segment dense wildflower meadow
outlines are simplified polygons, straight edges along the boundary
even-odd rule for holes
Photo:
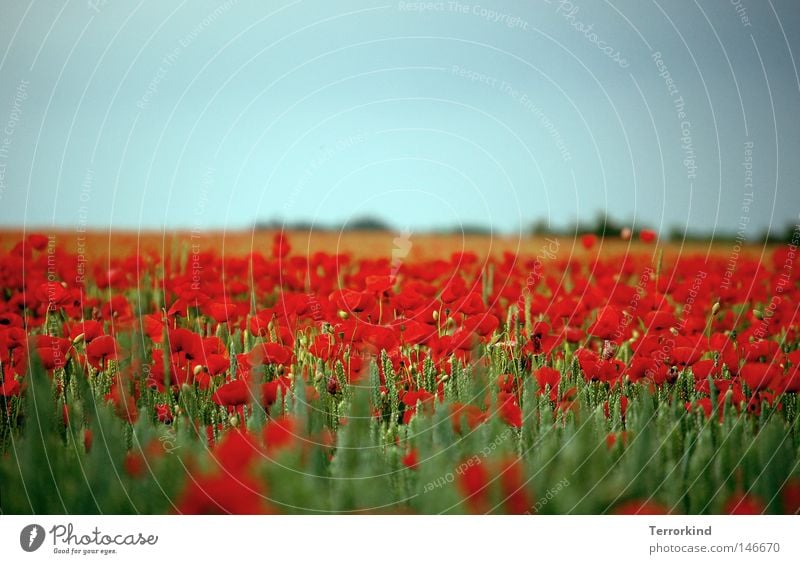
[[[27,235],[0,258],[0,503],[3,513],[491,513],[510,514],[797,513],[800,509],[800,322],[800,272],[793,243],[747,252],[680,253],[645,230],[638,244],[623,252],[606,252],[592,235],[578,240],[582,250],[567,257],[546,247],[529,256],[504,253],[485,256],[466,250],[432,259],[296,252],[289,235],[276,234],[271,246],[240,254],[202,252],[187,244],[176,253],[134,252],[103,259],[69,252],[44,235]]]

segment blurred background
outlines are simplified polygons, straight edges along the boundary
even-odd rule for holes
[[[800,78],[800,5],[795,0],[686,2],[617,0],[610,2],[543,0],[526,2],[248,1],[224,0],[183,2],[93,0],[73,2],[6,2],[0,24],[0,224],[4,229],[235,230],[281,226],[323,229],[386,227],[391,230],[489,232],[503,234],[573,230],[578,224],[647,227],[664,234],[755,238],[783,235],[800,214]]]

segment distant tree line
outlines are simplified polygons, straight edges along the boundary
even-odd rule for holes
[[[565,236],[572,236],[591,233],[601,237],[620,238],[628,231],[634,238],[638,232],[653,226],[636,224],[634,221],[624,222],[600,212],[593,221],[579,221],[563,227],[553,227],[547,219],[541,219],[536,221],[523,231],[523,235],[540,236],[556,235]],[[400,228],[378,217],[362,216],[338,225],[311,222],[307,221],[284,222],[279,220],[259,221],[254,226],[255,231],[272,231],[282,229],[288,231],[320,231],[397,232]],[[743,240],[749,243],[787,243],[791,241],[796,228],[794,224],[765,230],[756,235],[750,234],[743,235],[734,231],[715,231],[712,238],[717,242],[731,242]],[[678,226],[674,226],[659,234],[660,239],[670,241],[708,241],[712,235],[711,231],[691,230]],[[464,224],[446,228],[434,228],[426,231],[432,233],[458,235],[490,235],[494,232],[490,226],[479,224]]]

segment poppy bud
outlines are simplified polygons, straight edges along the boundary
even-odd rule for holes
[[[75,346],[76,345],[83,342],[85,338],[85,333],[81,333],[75,337],[72,342]]]
[[[433,310],[432,315],[432,317],[434,321],[438,321],[439,317],[439,311],[437,310]]]
[[[758,320],[763,320],[764,317],[763,312],[757,309],[753,309],[752,313],[754,317]]]
[[[718,301],[714,303],[711,309],[711,314],[715,316],[720,309],[720,304]]]
[[[194,376],[198,376],[201,372],[205,370],[205,368],[203,365],[199,365],[199,364],[194,367],[193,372]]]
[[[339,389],[339,384],[335,377],[331,376],[328,380],[327,385],[327,390],[329,394],[334,395],[338,393]]]
[[[601,356],[602,356],[603,360],[608,360],[614,357],[617,347],[613,342],[608,340],[604,340],[602,352]]]
[[[237,427],[239,423],[239,419],[237,415],[232,415],[228,420],[231,427]]]
[[[349,314],[345,311],[341,310],[338,311],[338,315],[341,319],[345,320],[349,318]]]
[[[170,408],[167,404],[158,404],[155,406],[157,418],[160,422],[167,424],[171,424],[173,420],[173,416],[172,412]]]

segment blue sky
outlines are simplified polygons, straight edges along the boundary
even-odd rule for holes
[[[611,217],[664,231],[672,228],[732,232],[744,225],[747,236],[796,223],[800,209],[800,79],[800,6],[794,0],[673,2],[660,1],[402,2],[335,1],[301,2],[194,1],[180,2],[95,0],[74,2],[5,3],[0,33],[0,226],[150,229],[247,229],[257,221],[313,222],[332,226],[370,215],[411,230],[481,225],[509,234],[543,220],[558,228],[607,212]]]

